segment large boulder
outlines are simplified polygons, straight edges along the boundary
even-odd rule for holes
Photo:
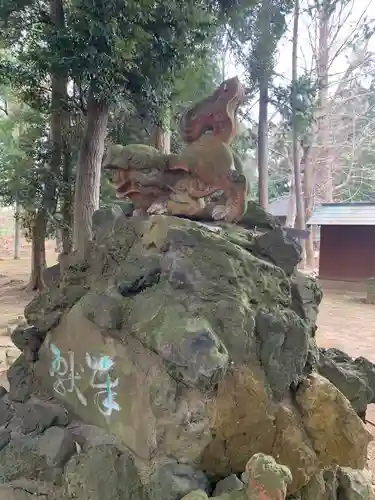
[[[82,421],[112,434],[133,456],[147,491],[153,491],[163,481],[171,485],[164,497],[177,500],[190,489],[210,490],[208,480],[213,483],[233,473],[240,474],[251,456],[257,453],[269,454],[291,470],[293,478],[288,490],[291,494],[306,485],[323,468],[335,464],[356,468],[364,465],[370,435],[343,395],[325,379],[314,374],[317,351],[314,339],[316,313],[322,294],[312,278],[304,279],[293,271],[300,258],[297,246],[291,242],[279,227],[251,231],[228,224],[207,224],[166,216],[124,218],[122,210],[107,210],[94,218],[94,240],[84,261],[73,260],[58,284],[52,283],[49,289],[35,298],[25,310],[26,319],[37,331],[36,337],[44,341],[39,350],[37,340],[30,349],[18,331],[18,345],[30,353],[20,359],[10,373],[10,399],[26,399],[35,390],[54,396]],[[326,414],[318,405],[327,403],[329,410]],[[274,253],[272,241],[282,250]]]
[[[317,368],[321,374],[332,382],[347,398],[359,416],[365,420],[367,405],[375,402],[375,365],[365,358],[361,357],[353,359],[343,351],[333,348],[328,349],[320,348],[319,351]]]
[[[363,469],[367,461],[367,447],[372,438],[364,428],[362,422],[358,417],[346,397],[339,391],[325,378],[317,374],[312,374],[301,383],[296,395],[296,400],[300,408],[303,424],[309,436],[315,451],[322,464],[326,467],[333,465],[330,457],[335,456],[336,463],[343,465],[350,462],[353,468]],[[356,446],[352,446],[355,441]]]

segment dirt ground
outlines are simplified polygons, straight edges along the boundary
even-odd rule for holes
[[[14,359],[18,358],[19,352],[11,341],[9,335],[11,329],[15,327],[19,319],[23,317],[23,311],[25,306],[32,299],[33,293],[26,293],[25,289],[28,283],[30,271],[30,246],[24,241],[22,242],[21,257],[18,261],[13,259],[13,248],[3,243],[5,242],[0,233],[0,385],[7,386],[5,372]],[[55,248],[55,242],[51,241],[46,244],[46,251],[47,265],[52,265],[56,263],[57,255],[54,250]]]
[[[361,300],[361,295],[355,294],[335,293],[331,291],[326,291],[321,305],[318,323],[317,341],[320,346],[327,347],[335,347],[343,350],[353,357],[363,356],[375,363],[375,306],[364,304]],[[4,229],[4,219],[2,222],[0,213],[0,385],[4,382],[6,368],[17,354],[9,338],[7,331],[9,323],[23,314],[23,309],[32,297],[25,292],[30,270],[30,246],[23,240],[20,260],[13,260],[13,238]],[[52,265],[56,263],[55,243],[50,240],[47,244],[47,264]],[[369,449],[369,466],[375,476],[375,440]],[[375,405],[371,405],[367,416],[368,420],[375,424]],[[375,436],[375,426],[368,424],[369,431]]]
[[[30,248],[24,247],[21,253],[21,259],[15,260],[9,255],[0,254],[0,341],[6,335],[7,327],[11,321],[16,320],[18,316],[23,316],[23,309],[32,297],[32,294],[28,294],[24,291],[28,283],[30,272]],[[54,250],[54,242],[47,242],[47,266],[54,265],[57,259],[57,255]]]
[[[363,295],[355,293],[346,294],[344,293],[335,293],[331,291],[325,291],[319,314],[318,321],[317,341],[318,345],[326,348],[335,347],[344,351],[353,357],[363,356],[375,364],[375,306],[363,303]],[[374,437],[374,441],[370,444],[368,452],[369,460],[369,467],[372,472],[375,481],[375,405],[369,405],[366,417],[369,423],[367,427]]]

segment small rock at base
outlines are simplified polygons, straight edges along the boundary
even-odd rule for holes
[[[51,427],[45,431],[38,441],[38,445],[39,453],[45,456],[47,465],[50,467],[63,466],[71,456],[75,453],[76,449],[73,438],[67,429],[56,427]]]
[[[120,440],[115,436],[96,426],[75,421],[70,423],[67,428],[71,434],[75,442],[81,447],[83,452],[88,452],[92,448],[102,445],[111,445],[116,446],[120,450],[125,452],[126,448]]]
[[[21,419],[21,430],[23,434],[27,434],[36,430],[40,433],[54,425],[66,426],[69,420],[66,410],[60,405],[56,404],[39,402],[40,403],[29,403],[21,407],[18,411],[18,415]]]
[[[195,469],[189,465],[170,461],[172,462],[164,464],[157,469],[151,478],[150,484],[152,493],[152,500],[178,500],[187,494],[191,491],[196,490],[209,491],[209,483],[207,478],[203,472]]]
[[[217,483],[212,495],[212,497],[220,496],[221,494],[228,493],[235,490],[239,490],[243,488],[244,484],[235,474],[231,474],[233,475],[228,476],[222,480],[221,480]]]
[[[375,494],[372,487],[371,480],[371,475],[368,471],[352,469],[348,467],[340,467],[338,472],[339,488],[339,500],[375,500]]]
[[[133,460],[129,453],[125,454],[112,445],[101,445],[91,449],[89,453],[82,453],[71,458],[64,469],[64,494],[63,498],[76,498],[82,500],[102,500],[106,499],[111,500],[119,499],[124,500],[144,500],[145,496],[138,473]]]

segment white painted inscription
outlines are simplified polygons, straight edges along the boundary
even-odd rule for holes
[[[105,355],[93,356],[87,352],[85,357],[86,367],[75,363],[74,352],[68,351],[67,357],[63,356],[59,348],[54,343],[50,343],[50,348],[52,355],[51,367],[49,372],[51,376],[56,378],[53,385],[53,389],[61,396],[65,396],[69,393],[74,393],[82,405],[87,406],[88,402],[86,397],[82,393],[79,387],[79,382],[82,378],[82,374],[88,369],[90,370],[90,387],[96,390],[93,397],[93,401],[99,412],[106,417],[110,417],[113,411],[120,411],[121,409],[119,405],[116,401],[117,392],[112,391],[120,384],[118,378],[112,380],[109,372],[114,365],[114,361],[109,356]]]

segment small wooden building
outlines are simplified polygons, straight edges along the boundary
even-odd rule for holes
[[[286,223],[287,218],[290,204],[290,195],[288,194],[275,199],[269,202],[268,211],[272,215],[277,218],[280,223],[284,226]]]
[[[362,282],[375,275],[375,202],[362,202],[360,203],[327,203],[317,207],[312,216],[306,223],[310,226],[320,226],[319,279],[326,280]]]

